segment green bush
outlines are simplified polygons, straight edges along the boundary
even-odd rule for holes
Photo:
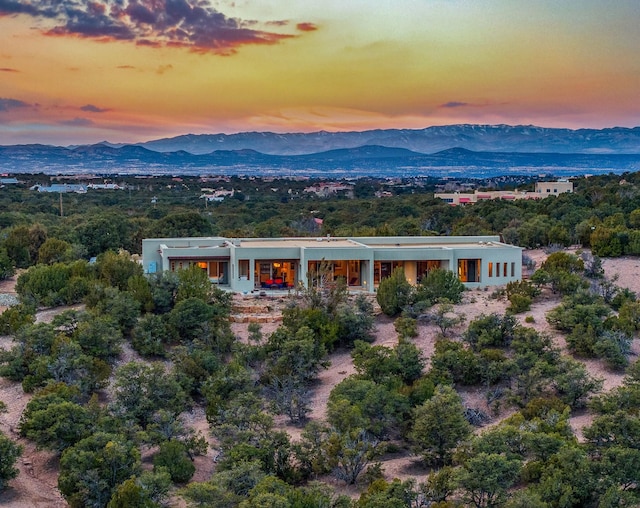
[[[153,459],[154,469],[165,468],[169,472],[171,479],[174,483],[186,483],[191,479],[195,471],[195,467],[192,462],[188,457],[185,445],[178,441],[171,440],[165,442],[160,445],[160,450],[155,454]]]
[[[394,270],[389,278],[382,279],[377,290],[376,297],[383,313],[391,317],[398,315],[406,305],[412,304],[414,290],[410,283],[406,280],[404,269],[399,267]]]
[[[430,301],[432,304],[441,302],[446,300],[451,303],[460,303],[465,288],[463,284],[455,273],[451,271],[438,268],[430,271],[426,275],[419,284],[416,293],[416,301]]]
[[[532,298],[528,296],[519,294],[514,294],[509,297],[510,304],[506,309],[508,313],[513,314],[517,314],[531,310]]]
[[[6,486],[8,480],[16,477],[19,471],[14,466],[19,456],[21,455],[23,450],[22,446],[18,445],[8,438],[0,431],[0,492],[2,492]]]

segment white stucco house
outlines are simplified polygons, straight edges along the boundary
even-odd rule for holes
[[[397,237],[245,238],[206,237],[192,238],[152,238],[143,240],[142,259],[145,273],[151,274],[166,271],[174,271],[195,265],[205,270],[212,283],[236,292],[248,292],[258,289],[290,289],[300,285],[317,284],[343,277],[350,289],[374,293],[381,279],[388,277],[396,267],[403,267],[408,281],[414,285],[432,268],[453,270],[467,287],[495,286],[522,279],[522,248],[500,242],[499,236],[441,236],[413,237]]]

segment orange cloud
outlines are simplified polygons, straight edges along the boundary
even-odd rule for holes
[[[318,26],[312,23],[308,22],[305,22],[301,23],[297,23],[296,28],[300,31],[307,32],[314,31],[318,30]]]

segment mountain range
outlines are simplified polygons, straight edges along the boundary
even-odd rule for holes
[[[235,134],[191,134],[146,142],[138,145],[155,151],[168,152],[183,150],[193,154],[206,154],[216,150],[231,150],[250,149],[273,155],[298,155],[322,152],[340,148],[354,148],[371,145],[405,149],[425,154],[431,154],[452,148],[462,148],[473,151],[492,152],[561,153],[597,154],[602,153],[640,153],[640,127],[630,128],[586,129],[576,130],[530,126],[487,125],[457,125],[429,127],[422,129],[397,129],[339,132],[288,133],[284,134],[268,132],[247,132]]]
[[[457,125],[411,130],[376,130],[360,132],[324,132],[279,134],[267,132],[251,132],[235,134],[187,135],[135,144],[119,145],[104,142],[99,144],[64,147],[41,145],[20,145],[0,146],[0,171],[11,173],[28,173],[177,174],[289,175],[348,177],[449,176],[485,177],[509,174],[528,174],[549,173],[557,176],[609,172],[619,173],[640,170],[640,128],[583,129],[575,130],[520,126]]]

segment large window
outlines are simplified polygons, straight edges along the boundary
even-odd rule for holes
[[[296,274],[296,262],[291,260],[263,260],[256,263],[256,275],[255,282],[257,286],[269,288],[290,288],[294,287],[297,281]]]
[[[395,268],[400,267],[404,267],[404,261],[376,261],[374,264],[374,283],[375,285],[379,284],[382,279],[389,277]]]
[[[221,284],[228,284],[228,269],[229,263],[225,260],[202,260],[198,261],[192,260],[170,260],[170,271],[176,271],[186,269],[192,266],[196,266],[206,272],[211,282]]]
[[[240,259],[238,262],[239,277],[243,280],[247,280],[249,276],[249,260],[247,259]]]
[[[458,273],[459,279],[463,282],[480,282],[480,259],[458,259]],[[497,268],[500,264],[495,264]],[[495,274],[498,276],[500,274]]]
[[[228,262],[224,261],[210,261],[208,264],[208,275],[210,279],[213,283],[224,284],[228,284]]]
[[[361,268],[361,260],[339,260],[335,261],[310,261],[308,265],[308,276],[311,281],[311,285],[320,286],[332,281],[336,281],[340,278],[344,279],[348,286],[358,286],[362,285]]]
[[[427,261],[417,261],[417,276],[419,281],[430,271],[436,269],[441,268],[441,260],[429,260]]]

